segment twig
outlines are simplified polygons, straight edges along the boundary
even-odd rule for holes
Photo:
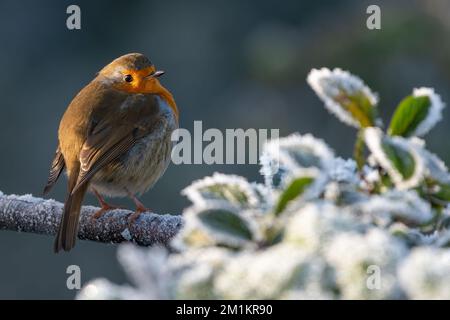
[[[91,206],[84,206],[81,211],[80,224],[78,238],[108,243],[118,243],[126,241],[131,241],[139,245],[146,246],[157,244],[168,245],[170,241],[177,233],[182,225],[182,217],[177,215],[146,213],[141,214],[133,224],[127,219],[132,211],[119,209],[107,212],[101,218],[94,220],[90,217],[99,209]],[[27,195],[22,196],[6,195],[0,192],[0,229],[49,235],[55,235],[62,214],[63,204],[54,200],[47,200]]]

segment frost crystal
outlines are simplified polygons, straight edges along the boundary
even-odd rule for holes
[[[414,89],[413,94],[414,97],[420,97],[425,96],[429,98],[431,104],[428,110],[427,116],[418,126],[414,131],[414,135],[418,136],[422,136],[429,132],[436,124],[438,122],[442,119],[442,111],[445,105],[442,100],[440,96],[434,92],[434,89],[430,88],[422,87]]]

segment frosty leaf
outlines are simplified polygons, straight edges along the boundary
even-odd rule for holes
[[[444,202],[450,202],[450,184],[439,184],[435,186],[430,194],[432,196],[435,198]]]
[[[192,247],[202,247],[218,245],[234,248],[241,247],[248,243],[256,237],[255,232],[255,221],[251,221],[244,213],[240,213],[234,207],[218,206],[209,206],[201,207],[195,206],[188,209],[185,213],[185,225],[176,239],[175,244],[182,247],[177,241]]]
[[[332,113],[336,115],[341,121],[349,125],[357,128],[374,126],[378,124],[376,106],[378,102],[377,96],[365,85],[361,79],[349,73],[338,68],[331,71],[325,67],[321,69],[312,69],[307,78],[307,81],[319,97],[325,104],[326,108]]]
[[[391,137],[383,135],[380,129],[371,127],[365,129],[364,135],[366,144],[376,161],[389,175],[396,186],[400,189],[406,189],[416,187],[422,181],[424,173],[424,165],[423,160],[419,153],[416,145],[400,137]]]
[[[410,178],[414,173],[415,167],[415,163],[412,155],[405,150],[398,148],[387,139],[381,146],[387,157],[391,162],[397,171],[401,174],[403,179],[406,180]]]
[[[435,94],[433,89],[429,88],[414,89],[413,95],[406,97],[398,106],[392,118],[388,132],[391,135],[395,135],[407,137],[412,136],[422,136],[432,129],[435,125],[442,117],[441,113],[444,105],[439,95]]]
[[[295,210],[305,202],[313,199],[317,199],[324,190],[325,186],[329,179],[327,175],[315,168],[309,168],[305,169],[298,169],[287,176],[284,180],[282,189],[277,192],[278,197],[275,203],[274,212],[275,216],[277,216],[289,207],[289,210]]]
[[[354,207],[369,215],[376,221],[383,221],[387,225],[393,221],[400,221],[411,226],[415,226],[425,224],[429,222],[433,219],[434,215],[429,204],[420,198],[415,191],[404,191],[392,190],[380,195],[374,195],[367,200],[354,206]]]
[[[266,180],[274,186],[279,186],[285,177],[302,168],[316,168],[327,169],[334,157],[334,153],[322,140],[314,138],[310,133],[305,135],[293,134],[285,138],[275,140],[271,140],[265,144],[263,153],[261,160],[262,167],[261,171],[265,176]],[[273,184],[275,176],[278,181],[276,185]]]
[[[408,96],[400,103],[395,112],[392,118],[388,131],[390,135],[409,136],[413,135],[415,131],[421,122],[425,120],[429,111],[430,103],[429,98],[424,96],[418,97]]]
[[[239,207],[247,208],[248,207],[255,206],[258,202],[257,195],[251,184],[245,179],[238,176],[215,173],[212,177],[207,177],[201,180],[196,181],[182,191],[182,194],[186,196],[195,204],[200,205],[204,205],[209,202],[224,202]]]
[[[410,228],[404,224],[400,222],[396,222],[389,227],[389,231],[394,237],[398,238],[404,242],[408,247],[420,246],[429,245],[433,245],[437,238],[435,233],[428,235],[421,232],[417,229]]]
[[[418,147],[418,150],[425,163],[425,173],[426,177],[430,178],[434,181],[436,181],[442,184],[450,184],[450,175],[446,166],[445,163],[434,154],[428,151],[422,147]]]
[[[295,199],[301,195],[305,190],[309,186],[314,182],[314,177],[301,177],[292,180],[281,194],[278,201],[275,211],[276,215],[280,214],[286,207],[289,202]]]
[[[248,240],[252,240],[252,234],[246,222],[240,217],[236,214],[230,211],[209,209],[198,213],[198,217],[207,227],[212,229],[218,232],[242,239]]]

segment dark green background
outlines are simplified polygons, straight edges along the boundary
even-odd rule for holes
[[[311,133],[326,140],[336,153],[346,157],[350,156],[355,132],[329,115],[304,80],[312,67],[341,67],[361,76],[381,96],[380,109],[386,123],[396,104],[416,86],[433,86],[446,102],[450,101],[450,1],[274,1],[69,1],[2,0],[0,4],[0,190],[8,194],[40,194],[56,144],[56,133],[60,117],[75,94],[88,82],[101,67],[118,56],[130,52],[142,52],[149,56],[156,65],[167,72],[162,81],[173,93],[180,108],[181,126],[190,129],[194,120],[203,120],[203,128],[280,128],[281,136],[294,132]],[[66,290],[66,268],[70,263],[81,266],[83,283],[95,277],[103,276],[120,283],[127,281],[115,258],[116,246],[81,241],[70,254],[53,255],[51,237],[0,231],[0,298],[73,298],[76,292]],[[211,166],[201,165],[179,166],[171,165],[162,179],[142,200],[157,212],[180,213],[188,203],[180,194],[180,190],[193,180],[217,171],[240,174],[252,179],[260,179],[257,166]],[[448,138],[450,119],[446,110],[446,117],[428,137],[428,147],[449,162],[450,154]],[[82,31],[70,31],[65,28],[66,6],[77,3],[82,9]],[[382,10],[382,31],[369,31],[366,27],[366,9],[369,4],[379,4]],[[50,197],[64,200],[65,182],[61,180]],[[96,204],[90,195],[85,202]],[[121,200],[124,204],[131,205],[128,200]]]

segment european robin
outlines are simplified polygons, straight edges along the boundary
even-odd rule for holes
[[[178,110],[172,94],[157,80],[165,72],[157,70],[147,57],[138,53],[132,53],[117,58],[101,70],[93,80],[78,93],[69,105],[61,120],[58,133],[59,142],[44,191],[45,195],[56,182],[61,173],[65,168],[68,178],[68,194],[65,202],[63,214],[53,249],[58,252],[62,249],[68,251],[74,247],[78,229],[79,217],[83,199],[87,191],[93,192],[101,203],[101,208],[93,217],[99,218],[104,212],[118,207],[108,204],[102,196],[117,197],[129,196],[136,204],[136,210],[132,217],[133,221],[141,213],[148,210],[136,197],[149,189],[162,176],[169,164],[172,146],[171,134],[178,126]]]

